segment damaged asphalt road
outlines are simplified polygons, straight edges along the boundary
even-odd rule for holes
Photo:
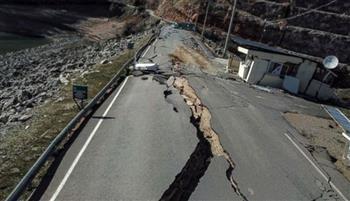
[[[187,200],[195,189],[208,167],[213,156],[222,157],[226,160],[228,166],[226,173],[227,178],[237,195],[243,200],[247,200],[240,190],[238,184],[234,179],[232,173],[235,167],[235,164],[229,153],[226,152],[222,146],[218,134],[211,128],[211,115],[207,107],[204,106],[195,92],[186,79],[177,77],[174,80],[173,86],[178,90],[186,103],[191,109],[192,113],[191,120],[192,124],[197,128],[197,135],[200,141],[197,146],[195,151],[193,153],[183,169],[169,188],[162,196],[161,200]],[[169,78],[170,81],[172,78]]]
[[[165,97],[163,92],[168,90],[166,86],[158,83],[149,74],[147,79],[129,77],[128,81],[107,115],[100,127],[62,188],[55,200],[135,200],[139,199],[154,200],[203,200],[207,198],[220,198],[220,200],[240,200],[230,183],[231,167],[229,163],[219,163],[220,171],[211,168],[218,166],[213,156],[221,154],[219,147],[213,155],[210,143],[204,136],[199,123],[193,116],[192,112],[177,89],[173,88]],[[72,162],[98,123],[99,119],[91,119],[67,153],[54,175],[41,200],[50,200],[61,184],[62,180],[69,170]],[[215,186],[208,190],[192,198],[192,194],[202,187],[202,178],[209,176],[208,185],[212,185],[210,181],[215,181]],[[96,112],[95,116],[101,116],[107,106],[104,106]],[[107,105],[116,94],[116,92],[107,100]],[[178,112],[174,112],[175,107]]]
[[[55,172],[50,173],[52,177],[39,197],[43,200],[161,200],[174,200],[168,193],[180,183],[185,194],[181,194],[181,200],[191,199],[200,200],[211,198],[217,198],[221,200],[241,200],[234,191],[225,173],[229,169],[227,161],[218,167],[223,170],[216,174],[217,169],[211,169],[217,165],[209,160],[212,156],[210,147],[206,141],[198,137],[199,132],[196,126],[191,122],[192,112],[177,89],[173,89],[171,93],[163,94],[167,89],[166,83],[160,84],[155,75],[144,75],[138,77],[130,76],[124,84],[111,95],[93,116],[105,116],[109,118],[90,120],[67,152]],[[194,197],[190,196],[202,187],[201,182],[204,174],[211,182],[216,180],[214,190],[209,191],[202,188],[205,192]],[[195,166],[201,170],[193,174],[192,170],[196,170]],[[193,178],[189,182],[187,175]],[[216,175],[208,174],[214,171]],[[190,184],[184,185],[187,180]],[[202,165],[196,166],[200,161]],[[192,169],[188,172],[182,170]]]
[[[291,110],[306,110],[311,113],[318,113],[319,107],[286,97],[279,97],[252,89],[238,82],[220,79],[209,75],[194,73],[181,76],[171,70],[172,64],[169,54],[185,39],[191,37],[191,32],[175,30],[167,26],[162,29],[160,38],[153,43],[150,51],[146,52],[140,62],[147,62],[150,58],[159,65],[160,69],[158,73],[145,74],[138,72],[128,77],[122,86],[116,90],[94,115],[109,117],[102,119],[91,119],[66,154],[56,171],[52,173],[52,178],[42,195],[40,200],[226,200],[341,200],[339,196],[283,134],[296,132],[282,117],[281,112]],[[169,84],[169,78],[173,74],[174,78]],[[87,148],[80,154],[83,147]],[[71,161],[77,161],[74,166]],[[90,142],[85,144],[90,137]]]
[[[233,172],[233,176],[239,185],[242,193],[246,196],[248,200],[343,200],[344,194],[348,195],[349,191],[348,184],[336,186],[339,188],[335,189],[328,182],[310,163],[286,137],[286,133],[292,137],[298,135],[296,131],[283,119],[282,115],[283,111],[295,111],[317,115],[321,115],[319,105],[297,98],[281,95],[277,95],[255,90],[241,83],[217,78],[210,76],[187,76],[189,82],[203,103],[210,110],[212,117],[212,128],[219,133],[222,144],[225,149],[235,161],[236,166]],[[343,195],[339,195],[339,190]]]

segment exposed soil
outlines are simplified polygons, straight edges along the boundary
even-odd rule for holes
[[[309,148],[311,152],[316,151],[316,152],[321,149],[326,149],[329,155],[329,159],[333,162],[339,171],[350,181],[350,167],[347,167],[344,160],[343,155],[345,148],[346,139],[342,135],[342,129],[333,120],[316,117],[303,114],[293,113],[285,113],[284,118],[293,126],[298,130],[298,132],[308,140],[310,144],[308,148]]]
[[[211,65],[209,60],[199,53],[188,48],[183,46],[180,46],[176,48],[174,52],[171,56],[175,57],[176,58],[186,64],[197,65],[201,68],[203,69],[207,69],[210,68],[210,64]]]

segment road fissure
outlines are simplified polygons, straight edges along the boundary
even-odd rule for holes
[[[242,200],[247,200],[246,196],[240,191],[238,184],[233,177],[232,173],[236,166],[236,165],[228,152],[221,145],[219,136],[213,129],[211,125],[211,114],[208,108],[202,104],[202,102],[194,90],[186,79],[182,77],[176,77],[173,86],[179,91],[185,102],[190,108],[192,113],[191,122],[197,129],[197,136],[200,141],[183,169],[176,177],[174,181],[165,192],[160,200],[187,200],[198,184],[200,179],[205,173],[209,165],[212,158],[216,156],[219,157],[223,157],[229,165],[228,169],[226,171],[226,176],[236,194],[242,198]],[[198,153],[202,153],[199,156]],[[192,173],[196,173],[193,176]],[[190,181],[191,185],[188,185]]]

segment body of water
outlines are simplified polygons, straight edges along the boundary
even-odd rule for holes
[[[49,40],[44,38],[33,37],[29,37],[12,34],[0,32],[0,54],[4,54],[8,52],[17,51],[23,49],[35,47],[49,43]]]

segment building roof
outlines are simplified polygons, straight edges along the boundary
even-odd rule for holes
[[[241,38],[241,37],[233,35],[231,38],[232,41],[237,44],[248,49],[263,51],[268,52],[281,54],[285,55],[298,57],[304,59],[305,59],[316,62],[317,63],[322,64],[323,60],[323,58],[313,56],[305,54],[292,51],[278,47],[272,47],[266,44]],[[340,67],[345,67],[348,65],[344,64],[339,64]]]
[[[299,64],[303,62],[303,59],[299,57],[283,54],[272,52],[260,50],[257,50],[249,48],[238,46],[238,51],[245,54],[253,55],[257,56],[262,59],[267,60],[268,60],[279,63],[284,63],[288,62],[290,63]]]

